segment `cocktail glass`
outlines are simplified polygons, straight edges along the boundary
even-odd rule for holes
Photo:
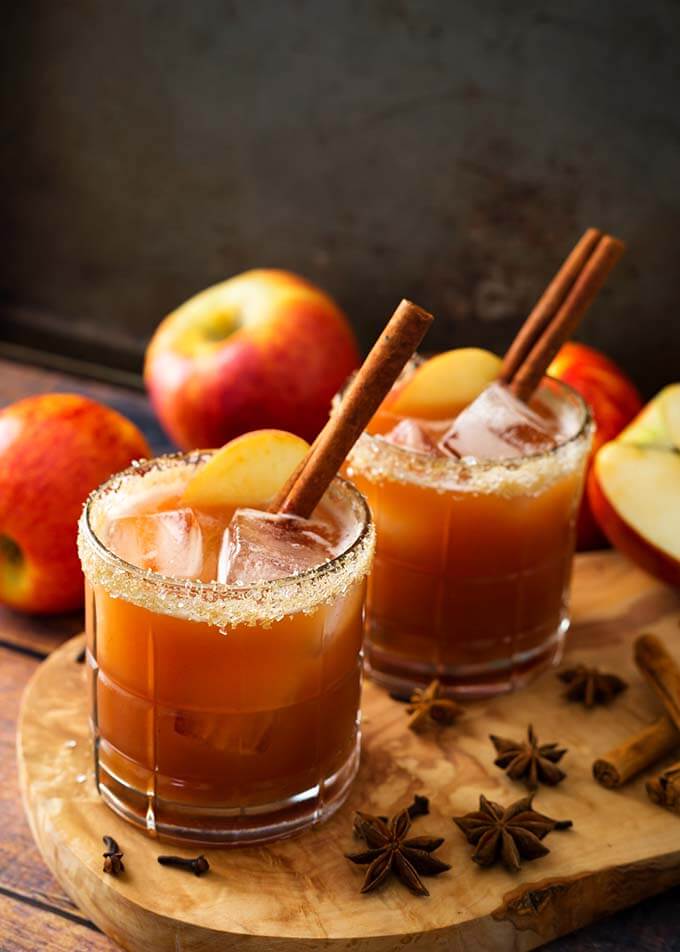
[[[562,382],[545,377],[536,397],[560,422],[561,435],[553,449],[495,461],[452,458],[388,442],[384,436],[400,419],[381,409],[350,454],[347,474],[367,497],[376,522],[377,545],[367,598],[367,665],[374,680],[403,695],[435,678],[456,694],[475,696],[490,695],[516,688],[558,658],[569,623],[569,591],[575,540],[575,527],[593,426],[586,406],[578,394]]]
[[[116,475],[90,496],[79,526],[79,550],[86,581],[86,621],[96,784],[102,797],[116,812],[150,833],[207,844],[257,842],[287,835],[331,815],[343,802],[358,767],[363,608],[366,578],[373,554],[374,531],[368,507],[360,493],[348,482],[337,477],[325,495],[328,507],[340,509],[353,528],[349,546],[329,562],[295,575],[243,586],[167,576],[123,561],[103,543],[110,520],[134,503],[136,495],[183,485],[209,454],[198,453],[158,458]]]

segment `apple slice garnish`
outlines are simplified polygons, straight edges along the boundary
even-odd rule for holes
[[[428,360],[418,368],[390,403],[389,410],[398,415],[432,420],[449,418],[456,415],[461,409],[471,403],[488,385],[498,378],[502,363],[501,359],[489,351],[478,348],[459,348],[442,353]]]
[[[588,497],[597,520],[612,543],[648,572],[673,585],[680,585],[680,453],[673,449],[665,450],[656,446],[640,446],[617,440],[604,445],[596,455],[588,480]]]
[[[680,450],[680,384],[673,384],[662,389],[643,409],[617,438],[624,443],[636,445],[653,445],[660,448]]]
[[[208,509],[234,509],[247,506],[256,508],[266,506],[284,484],[311,448],[304,439],[285,431],[273,429],[264,429],[250,432],[236,438],[217,451],[192,477],[185,488],[181,501],[183,505]]]

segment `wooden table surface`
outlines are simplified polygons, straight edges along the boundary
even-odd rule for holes
[[[60,643],[83,628],[80,615],[48,619],[25,618],[0,609],[0,952],[32,952],[36,950],[92,952],[117,948],[68,899],[41,860],[24,817],[17,784],[15,757],[15,728],[23,689],[41,660]],[[554,952],[603,952],[620,948],[646,952],[680,952],[680,889],[675,889],[546,946]],[[109,404],[130,417],[145,431],[156,453],[168,450],[168,445],[158,427],[143,395],[0,360],[0,406],[32,393],[54,390],[86,393]],[[680,822],[669,813],[669,822]]]

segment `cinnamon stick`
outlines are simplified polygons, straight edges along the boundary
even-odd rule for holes
[[[319,433],[311,445],[307,454],[294,470],[273,499],[269,505],[269,512],[273,513],[282,511],[281,507],[299,478],[312,453],[317,446],[320,434]]]
[[[594,228],[588,228],[583,234],[543,293],[519,331],[504,357],[500,378],[504,383],[510,383],[565,299],[600,239],[602,232]]]
[[[658,776],[646,782],[647,793],[651,801],[672,811],[680,814],[680,761],[668,767]]]
[[[618,788],[680,745],[680,731],[668,716],[663,715],[658,720],[627,738],[619,745],[594,762],[592,769],[594,778],[603,786],[609,788]]]
[[[636,639],[634,647],[634,656],[637,665],[664,705],[667,713],[676,726],[680,731],[680,667],[671,656],[660,639],[653,634],[643,634]]]
[[[398,377],[405,364],[414,353],[433,319],[431,314],[404,299],[399,305],[371,351],[346,391],[337,413],[332,416],[315,441],[290,485],[285,486],[285,497],[276,499],[273,508],[277,511],[309,518],[352,447],[365,428]]]
[[[544,374],[560,347],[573,333],[605,282],[606,278],[623,253],[625,247],[622,242],[605,234],[599,240],[553,316],[548,322],[533,344],[509,383],[512,392],[520,399],[527,402],[539,384]]]

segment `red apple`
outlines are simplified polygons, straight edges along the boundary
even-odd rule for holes
[[[218,447],[250,429],[285,429],[311,442],[327,419],[332,398],[360,361],[355,338],[342,311],[326,294],[302,278],[281,270],[251,270],[197,294],[167,317],[156,330],[146,353],[145,380],[156,413],[170,437],[183,449]]]
[[[55,613],[77,609],[83,602],[83,580],[76,548],[77,521],[87,495],[113,473],[128,466],[133,459],[149,456],[149,447],[139,430],[120,414],[83,396],[66,394],[47,394],[24,399],[0,410],[0,602],[19,610],[34,613]]]
[[[617,438],[601,447],[596,455],[588,479],[588,495],[595,515],[611,542],[648,572],[673,585],[680,586],[680,383],[663,389]]]
[[[548,373],[572,386],[584,399],[589,406],[596,425],[591,458],[591,462],[600,446],[614,438],[636,415],[642,407],[642,402],[638,391],[631,379],[611,360],[599,351],[580,343],[568,342],[560,350],[548,369]],[[577,549],[585,550],[601,547],[607,542],[594,516],[588,496],[584,495],[577,523]]]

